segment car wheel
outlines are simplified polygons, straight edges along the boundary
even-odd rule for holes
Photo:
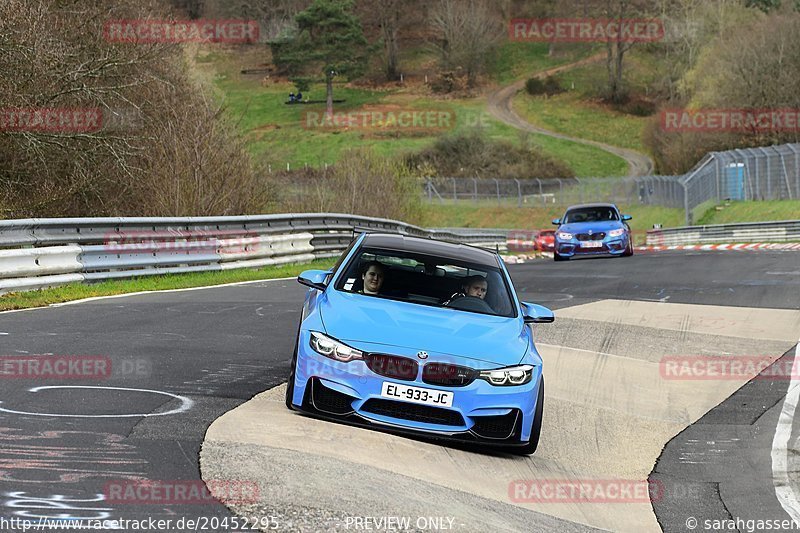
[[[536,451],[539,442],[542,424],[544,397],[544,377],[542,376],[538,394],[536,407],[533,420],[530,438],[527,444],[522,447],[516,448],[513,449],[512,453],[519,455],[531,455]]]
[[[629,257],[633,255],[634,253],[634,249],[632,241],[633,240],[629,238],[628,245],[625,251],[623,252],[622,256],[625,257]]]
[[[554,251],[553,253],[554,261],[567,261],[569,258],[561,256],[557,251]]]
[[[295,409],[292,402],[294,392],[295,372],[297,361],[298,352],[299,334],[299,329],[291,363],[291,367],[286,389],[285,398],[285,403],[288,409],[293,410]]]

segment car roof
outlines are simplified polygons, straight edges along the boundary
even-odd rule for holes
[[[496,253],[488,250],[467,245],[447,242],[433,239],[386,233],[370,233],[365,236],[362,247],[377,248],[396,251],[412,252],[454,260],[463,261],[494,267],[498,265]]]
[[[568,211],[573,209],[582,208],[607,207],[611,207],[615,209],[618,209],[615,204],[607,203],[585,203],[587,204],[570,205],[566,210]]]

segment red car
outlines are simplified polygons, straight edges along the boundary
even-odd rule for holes
[[[554,252],[555,231],[554,230],[541,230],[535,240],[536,249],[540,251]]]

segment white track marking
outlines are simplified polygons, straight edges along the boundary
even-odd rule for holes
[[[800,342],[798,342],[792,367],[791,380],[789,384],[774,436],[771,455],[772,459],[773,482],[777,498],[783,508],[796,523],[800,525],[800,502],[790,483],[788,475],[788,446],[791,436],[794,417],[800,395],[800,380],[798,380],[798,372],[800,372]]]
[[[38,413],[12,410],[0,407],[0,411],[8,413],[31,416],[56,417],[83,418],[111,418],[163,416],[185,412],[193,406],[194,401],[188,398],[167,392],[147,389],[94,386],[41,386],[29,389],[29,392],[34,393],[44,390],[55,389],[95,389],[142,392],[168,396],[177,399],[181,401],[181,405],[177,408],[168,411],[155,413],[127,414],[106,414],[98,415],[64,414]]]

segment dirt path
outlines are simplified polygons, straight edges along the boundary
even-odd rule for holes
[[[513,108],[513,97],[524,88],[526,79],[524,79],[499,89],[488,96],[488,110],[491,115],[503,122],[521,130],[579,143],[596,147],[625,159],[629,167],[628,176],[642,176],[652,174],[654,167],[652,159],[646,155],[633,150],[618,147],[596,141],[579,138],[551,131],[529,123],[515,112]],[[579,61],[538,72],[535,76],[540,78],[556,74],[563,71],[605,59],[605,53],[599,53]]]

